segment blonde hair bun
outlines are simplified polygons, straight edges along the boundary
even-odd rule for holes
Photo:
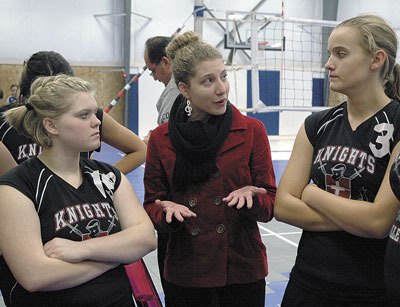
[[[172,40],[168,45],[166,49],[167,55],[170,59],[174,59],[177,52],[179,50],[187,46],[195,44],[201,42],[201,38],[200,37],[197,33],[189,31],[190,32],[186,32]]]

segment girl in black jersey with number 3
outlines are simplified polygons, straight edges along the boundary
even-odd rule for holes
[[[292,155],[279,184],[274,213],[277,219],[299,227],[303,229],[297,256],[281,306],[331,306],[375,306],[385,306],[384,259],[388,233],[398,207],[395,197],[390,193],[389,176],[390,166],[399,151],[400,126],[399,83],[399,67],[396,63],[397,41],[396,34],[384,20],[374,15],[363,15],[344,21],[333,30],[328,41],[329,58],[325,66],[329,71],[330,88],[347,96],[348,100],[336,107],[310,115],[305,121],[296,138]]]
[[[0,287],[7,306],[134,306],[129,282],[122,264],[133,262],[156,248],[156,239],[152,224],[137,198],[127,178],[114,167],[104,163],[80,157],[80,152],[90,151],[98,147],[100,142],[99,128],[100,122],[96,115],[97,106],[92,85],[78,78],[62,75],[37,78],[32,85],[30,97],[27,104],[5,112],[6,121],[13,127],[35,141],[44,148],[39,155],[26,161],[0,177],[0,268],[1,274]]]

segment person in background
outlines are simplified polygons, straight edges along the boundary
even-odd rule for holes
[[[144,162],[146,153],[146,146],[142,140],[134,133],[120,124],[109,115],[98,108],[97,115],[101,122],[100,131],[102,141],[116,148],[125,154],[115,165],[120,171],[126,174],[138,167]],[[22,104],[30,95],[30,86],[35,79],[40,76],[48,76],[60,74],[74,75],[72,68],[66,59],[59,53],[52,51],[39,51],[31,56],[24,64],[20,82],[20,99]],[[29,138],[19,135],[15,129],[11,128],[0,117],[0,138],[11,153],[18,164],[31,157],[36,156],[41,152],[42,148]],[[0,108],[1,113],[13,107],[14,105]],[[96,150],[100,150],[99,146]]]
[[[172,41],[172,37],[160,36],[156,36],[148,39],[145,43],[144,60],[148,69],[151,71],[150,75],[157,81],[162,82],[165,86],[165,87],[156,105],[158,113],[157,124],[160,125],[168,121],[171,108],[176,98],[180,94],[173,76],[172,62],[166,54],[166,46]],[[151,130],[144,139],[145,143],[147,144]]]
[[[129,282],[123,264],[134,262],[156,248],[156,240],[153,226],[126,177],[120,171],[108,164],[81,157],[79,153],[92,151],[100,145],[100,121],[96,115],[97,105],[92,84],[78,78],[64,75],[48,77],[40,77],[33,82],[28,103],[5,111],[5,117],[10,126],[32,139],[43,148],[39,155],[27,160],[0,178],[0,213],[1,287],[7,306],[135,306]]]
[[[4,93],[2,89],[0,89],[0,104],[2,104],[4,96]]]
[[[330,89],[346,95],[349,100],[328,110],[314,113],[307,118],[297,135],[290,159],[279,184],[274,211],[277,220],[303,228],[296,261],[291,273],[281,306],[361,306],[385,306],[384,258],[387,241],[386,235],[397,209],[391,199],[386,206],[378,205],[380,197],[389,197],[388,172],[400,149],[398,142],[400,138],[400,79],[399,67],[396,63],[397,37],[392,28],[380,17],[372,15],[362,15],[347,20],[339,24],[330,35],[328,42],[329,59],[325,65],[329,72]],[[362,212],[367,207],[374,213],[369,215]]]
[[[174,102],[168,123],[153,130],[149,139],[144,178],[145,192],[144,207],[159,232],[168,232],[170,236],[168,243],[164,269],[166,306],[265,306],[265,277],[268,272],[266,250],[262,242],[257,222],[267,222],[273,218],[273,209],[276,187],[268,139],[264,125],[256,119],[244,116],[228,101],[229,85],[222,55],[216,48],[200,40],[199,36],[191,31],[173,39],[167,48],[167,55],[172,61],[175,81],[181,93]]]
[[[18,93],[18,85],[16,84],[12,84],[10,87],[10,96],[7,97],[7,104],[12,104],[16,102],[17,101]]]

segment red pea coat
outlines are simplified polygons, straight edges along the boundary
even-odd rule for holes
[[[217,153],[216,162],[219,172],[213,175],[207,182],[190,187],[186,193],[175,191],[172,181],[176,155],[168,133],[168,122],[152,131],[148,146],[144,178],[145,192],[144,207],[159,232],[170,232],[164,271],[165,279],[174,284],[185,287],[219,287],[231,284],[240,284],[254,282],[265,277],[268,273],[266,250],[259,232],[257,221],[266,222],[272,219],[276,187],[269,143],[264,125],[258,120],[243,115],[232,105],[232,124],[224,143]],[[267,188],[267,194],[254,196],[252,210],[246,207],[239,210],[234,207],[229,207],[221,200],[231,192],[248,185]],[[156,199],[167,200],[187,206],[196,213],[197,217],[188,219],[183,223],[176,221],[171,224],[167,224],[161,208],[154,203]]]

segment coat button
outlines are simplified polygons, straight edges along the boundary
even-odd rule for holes
[[[189,205],[192,209],[193,208],[197,206],[197,199],[195,198],[191,199],[189,201]]]
[[[222,198],[220,196],[216,196],[218,197],[215,197],[214,201],[215,205],[219,206],[219,204],[220,206],[222,202]]]
[[[212,173],[212,177],[215,178],[221,177],[220,176],[220,172],[217,170],[216,172]]]
[[[200,230],[197,226],[195,229],[194,227],[191,231],[191,235],[195,237],[196,237],[200,234]]]
[[[223,224],[219,224],[221,225],[218,225],[216,229],[217,233],[221,234],[225,232],[225,226]]]

